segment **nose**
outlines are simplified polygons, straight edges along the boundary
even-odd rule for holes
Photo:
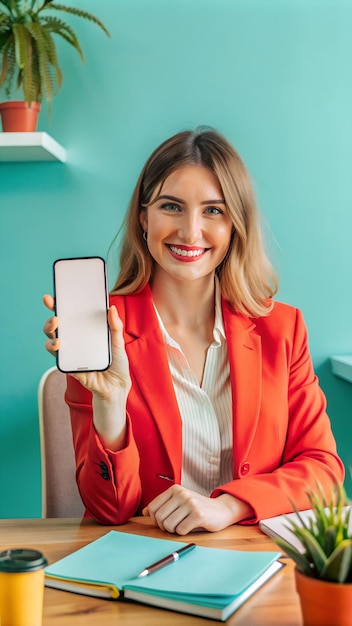
[[[189,244],[193,244],[202,237],[202,223],[201,218],[196,212],[192,211],[193,212],[188,212],[183,215],[181,223],[179,225],[178,234],[179,238]]]

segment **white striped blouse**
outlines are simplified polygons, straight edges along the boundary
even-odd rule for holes
[[[232,402],[229,363],[221,307],[220,287],[216,279],[215,320],[213,332],[214,342],[208,347],[202,383],[200,386],[197,378],[187,361],[179,345],[168,333],[157,311],[159,322],[167,350],[169,365],[182,420],[182,472],[181,485],[207,496],[216,488],[232,480],[233,476]]]

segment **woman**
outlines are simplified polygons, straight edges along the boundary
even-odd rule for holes
[[[70,408],[77,467],[77,481],[87,515],[105,524],[122,524],[135,514],[149,515],[154,523],[167,532],[184,535],[198,528],[216,532],[234,523],[254,523],[263,518],[291,511],[292,499],[300,509],[309,507],[305,489],[318,483],[328,490],[336,480],[343,480],[344,473],[325,410],[326,402],[313,371],[304,322],[298,309],[273,301],[277,282],[263,248],[258,214],[249,177],[239,156],[223,136],[211,129],[180,132],[157,148],[145,164],[133,194],[127,215],[120,259],[120,273],[112,293],[108,318],[112,336],[113,358],[109,371],[68,375],[66,400]],[[46,322],[47,348],[54,355],[60,344],[54,335],[59,321],[54,317]],[[52,309],[52,297],[44,296],[45,304]]]

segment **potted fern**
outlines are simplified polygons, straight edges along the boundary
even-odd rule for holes
[[[52,0],[0,0],[0,88],[5,90],[6,97],[10,98],[15,89],[22,89],[24,101],[5,102],[0,105],[0,111],[2,118],[3,130],[12,131],[36,131],[37,119],[43,97],[47,101],[49,110],[54,96],[62,85],[62,71],[59,65],[54,37],[56,35],[62,38],[76,50],[84,63],[84,55],[77,36],[69,24],[62,19],[62,13],[66,13],[89,20],[98,26],[109,36],[109,32],[101,21],[90,13],[79,8],[57,4]],[[22,121],[22,112],[29,117],[29,121]],[[9,113],[13,107],[15,115],[13,121]]]
[[[305,520],[295,508],[296,520],[287,519],[287,527],[298,539],[302,545],[302,552],[282,538],[276,538],[275,542],[296,563],[295,574],[296,588],[300,598],[304,626],[352,626],[352,528],[349,529],[352,507],[348,506],[348,500],[342,485],[337,485],[333,491],[331,498],[327,499],[321,489],[308,494],[309,500],[313,514],[311,519]]]

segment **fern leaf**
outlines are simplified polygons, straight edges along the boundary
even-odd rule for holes
[[[49,32],[55,33],[60,36],[64,39],[73,47],[74,47],[79,54],[83,63],[85,61],[83,51],[76,35],[70,26],[61,20],[55,17],[49,17],[42,20],[45,25],[45,29]]]
[[[17,65],[21,70],[25,67],[26,63],[30,62],[32,43],[30,34],[27,29],[26,25],[18,23],[14,23],[13,26],[13,32],[15,44],[16,60]]]
[[[64,5],[52,3],[50,5],[48,4],[42,7],[42,10],[46,9],[51,10],[57,10],[66,12],[88,20],[94,23],[102,29],[109,38],[111,37],[110,33],[102,22],[95,16],[89,12],[73,7],[69,7]]]
[[[9,99],[11,91],[11,85],[16,71],[16,67],[15,46],[13,37],[8,40],[8,41],[3,50],[2,57],[3,59],[1,72],[0,77],[0,87],[4,85],[6,95]]]

